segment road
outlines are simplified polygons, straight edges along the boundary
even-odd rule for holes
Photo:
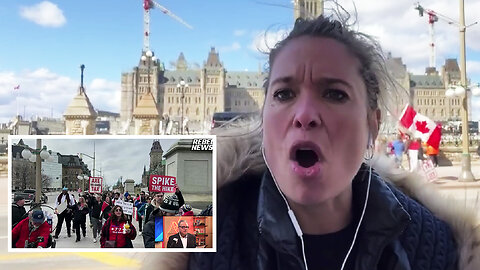
[[[131,270],[140,269],[143,262],[156,255],[155,254],[135,251],[121,253],[95,252],[49,252],[7,253],[7,233],[8,229],[7,210],[10,205],[10,198],[4,196],[0,203],[0,249],[0,269],[23,269],[32,267],[32,261],[36,270],[91,269],[120,270],[127,269]],[[448,167],[443,167],[437,168],[440,178],[436,183],[442,193],[453,197],[463,202],[469,207],[480,206],[478,199],[480,195],[480,182],[470,183],[459,183],[456,179],[460,171],[459,165]],[[64,227],[60,238],[58,242],[58,247],[65,247],[76,248],[87,247],[91,248],[97,246],[92,241],[91,230],[88,226],[87,238],[83,239],[79,243],[75,243],[75,237],[68,238]],[[0,194],[7,194],[7,176],[4,170],[2,175],[0,171]],[[472,164],[472,170],[475,176],[480,177],[480,164]],[[136,246],[143,244],[140,236],[133,244]],[[48,201],[52,204],[54,200],[51,196]],[[62,250],[59,248],[51,250],[57,251]],[[150,263],[145,263],[145,265],[150,265]],[[480,211],[480,207],[476,208]]]
[[[84,239],[82,235],[80,242],[75,242],[76,237],[72,230],[71,238],[67,236],[67,232],[65,222],[63,223],[61,232],[57,241],[57,248],[100,248],[100,242],[98,241],[95,244],[93,241],[93,231],[90,225],[89,217],[87,214],[86,231],[86,236]],[[137,230],[137,237],[132,241],[134,248],[144,248],[142,236],[138,234],[138,230],[139,228],[137,220],[133,220],[133,225]],[[55,201],[59,193],[48,193],[48,205],[54,209]],[[57,224],[57,217],[55,214],[53,222],[54,226]],[[79,197],[77,192],[73,192],[74,196],[78,200]],[[54,212],[50,209],[46,209],[52,213]],[[98,236],[97,240],[99,240]],[[73,230],[73,223],[72,228]]]

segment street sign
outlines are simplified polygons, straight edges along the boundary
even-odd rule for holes
[[[176,181],[176,177],[170,176],[154,175],[150,175],[149,187],[149,191],[152,192],[159,192],[174,193],[175,191]]]
[[[92,193],[102,193],[103,179],[102,177],[89,177],[89,184],[90,182],[89,188],[89,192]]]

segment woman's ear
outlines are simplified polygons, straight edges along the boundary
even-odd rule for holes
[[[369,123],[371,135],[372,137],[371,136],[372,144],[376,139],[377,137],[379,132],[379,128],[381,123],[381,113],[380,109],[376,109],[372,111],[369,118]]]

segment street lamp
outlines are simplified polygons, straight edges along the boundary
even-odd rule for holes
[[[142,55],[141,60],[145,63],[147,60],[147,81],[148,85],[147,89],[147,93],[149,93],[151,92],[150,85],[150,70],[152,61],[153,61],[157,60],[152,51],[149,50],[145,52],[145,55]]]
[[[50,161],[54,159],[50,154],[45,146],[41,147],[41,139],[36,139],[36,150],[28,147],[24,149],[21,153],[22,157],[32,162],[35,162],[36,172],[36,178],[35,176],[36,183],[35,187],[36,191],[35,200],[36,203],[40,203],[42,191],[41,169],[41,165],[42,159]]]
[[[93,153],[93,157],[87,154],[83,153],[77,153],[80,159],[83,159],[83,155],[84,155],[92,159],[93,161],[93,168],[92,173],[93,171],[93,177],[95,177],[95,140],[93,143],[93,149],[94,147]]]
[[[464,0],[459,0],[459,13],[460,11],[459,20],[460,20],[459,25],[460,53],[460,70],[461,80],[460,84],[455,88],[454,93],[462,97],[462,105],[461,109],[462,115],[462,171],[460,176],[459,181],[465,182],[476,181],[471,170],[471,163],[469,149],[468,122],[468,97],[467,90],[470,88],[467,86],[466,63],[466,50],[465,33],[467,28],[465,24],[464,4]],[[475,93],[479,91],[476,89]],[[472,91],[473,94],[473,88]]]
[[[181,99],[181,106],[182,104],[181,113],[181,132],[182,136],[184,132],[183,126],[184,116],[184,100],[185,96],[184,92],[185,88],[187,88],[189,87],[188,83],[187,85],[183,79],[177,84],[177,89],[181,89],[182,94]]]
[[[89,180],[89,176],[87,175],[80,174],[77,176],[77,180],[78,179],[81,181],[82,185],[82,190],[84,191],[86,190],[85,185],[85,181],[88,180]]]

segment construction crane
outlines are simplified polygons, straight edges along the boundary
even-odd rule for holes
[[[422,18],[425,12],[428,16],[429,29],[430,39],[430,54],[429,67],[431,67],[435,68],[436,66],[436,55],[435,40],[434,38],[435,34],[434,25],[439,19],[440,18],[445,21],[449,24],[453,24],[455,25],[459,24],[457,23],[453,20],[430,9],[427,9],[423,7],[417,2],[415,5],[415,9],[418,10],[420,18],[421,16]]]
[[[440,19],[446,22],[450,25],[454,25],[455,26],[460,27],[460,23],[451,18],[429,9],[423,7],[417,2],[415,5],[415,9],[418,10],[420,18],[421,16],[422,18],[425,12],[428,16],[428,18],[430,37],[430,52],[431,50],[430,59],[430,66],[435,68],[436,64],[436,51],[434,37],[435,34],[434,29],[434,25]],[[475,22],[465,27],[465,29],[478,23],[479,22]]]
[[[143,52],[151,51],[150,50],[150,44],[149,40],[150,34],[150,9],[156,8],[160,9],[160,11],[181,23],[187,27],[191,29],[193,29],[193,27],[191,26],[182,19],[174,14],[169,10],[156,2],[157,1],[151,0],[143,0],[144,18],[144,33]]]

